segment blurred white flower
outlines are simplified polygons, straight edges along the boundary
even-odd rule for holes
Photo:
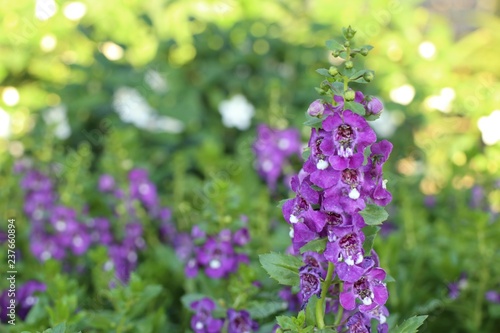
[[[397,128],[401,122],[399,118],[392,111],[384,110],[381,115],[377,120],[371,122],[371,124],[377,134],[381,137],[388,138],[392,136]]]
[[[481,131],[482,137],[483,142],[487,145],[492,145],[500,141],[500,110],[495,110],[488,116],[482,117],[479,119],[477,124],[480,131]]]
[[[71,128],[68,121],[67,114],[67,109],[65,105],[62,104],[45,110],[42,115],[46,123],[50,126],[54,126],[54,135],[59,139],[63,140],[69,137],[71,133]]]
[[[394,102],[399,104],[406,105],[410,104],[413,99],[415,95],[415,89],[412,85],[406,84],[404,85],[399,87],[391,90],[390,93],[390,99]]]
[[[71,2],[67,4],[66,4],[63,10],[63,13],[65,17],[71,20],[76,21],[80,19],[86,14],[87,8],[85,4],[81,2]]]
[[[2,93],[2,98],[5,103],[9,106],[15,106],[19,101],[20,100],[20,96],[18,90],[14,87],[9,87],[11,86],[4,88],[4,89]]]
[[[428,41],[425,41],[421,43],[418,48],[419,53],[422,57],[426,59],[430,59],[433,57],[436,52],[436,48],[434,44],[432,42]]]
[[[6,111],[1,108],[0,109],[0,138],[8,138],[10,135],[10,130],[11,116]]]
[[[219,106],[219,112],[221,113],[224,126],[229,127],[235,127],[241,130],[245,130],[249,128],[253,116],[255,111],[253,105],[249,103],[243,95],[238,94],[234,96],[230,99],[221,102]]]
[[[35,9],[35,17],[40,20],[43,21],[47,20],[54,15],[57,11],[57,6],[55,1],[53,0],[36,0]]]
[[[149,69],[145,74],[144,80],[148,85],[150,88],[156,92],[162,93],[167,91],[168,89],[168,85],[166,80],[162,77],[158,71]]]
[[[158,115],[156,110],[151,107],[146,100],[136,89],[127,87],[120,87],[115,93],[113,99],[113,106],[122,121],[134,124],[136,127],[150,131],[157,132],[161,132],[178,133],[183,131],[185,125],[180,121],[170,117]]]
[[[122,58],[124,54],[124,51],[122,47],[112,42],[106,42],[101,45],[100,50],[108,60],[114,61],[118,60]]]
[[[427,107],[432,109],[436,109],[442,112],[447,113],[451,111],[451,104],[455,97],[455,92],[453,88],[448,87],[441,89],[440,95],[435,95],[427,97],[424,103]]]

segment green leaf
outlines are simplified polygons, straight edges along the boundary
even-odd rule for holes
[[[338,95],[342,96],[344,92],[344,84],[341,82],[335,82],[331,84],[331,88],[333,92],[337,95]]]
[[[315,128],[320,128],[322,123],[323,119],[315,117],[307,116],[308,119],[304,122],[304,125],[309,126]]]
[[[372,225],[365,226],[362,230],[365,236],[365,241],[363,245],[363,246],[365,252],[368,256],[371,251],[373,247],[374,239],[375,241],[376,236],[380,229],[380,227]]]
[[[383,222],[388,218],[388,214],[386,211],[383,207],[371,204],[368,204],[364,210],[360,212],[364,220],[367,225],[379,225]]]
[[[363,48],[367,49],[369,51],[373,49],[373,46],[371,45],[364,45],[359,47],[360,49]]]
[[[353,101],[345,103],[344,108],[344,109],[348,109],[355,113],[356,113],[363,116],[365,115],[366,111],[363,105],[359,103]]]
[[[396,282],[396,281],[391,275],[387,274],[386,273],[386,278],[384,280],[385,283]]]
[[[285,202],[289,200],[290,199],[282,199],[284,200],[280,200],[277,206],[278,208],[282,208]]]
[[[317,69],[316,72],[323,76],[330,78],[333,76],[331,74],[330,76],[329,70],[324,68],[319,68],[321,69]]]
[[[344,46],[340,43],[335,40],[331,39],[333,40],[327,40],[325,43],[326,46],[328,50],[334,51],[335,50],[343,50],[344,48]]]
[[[311,251],[319,253],[323,253],[326,247],[327,239],[328,238],[322,238],[311,241],[305,245],[300,248],[300,253],[302,254],[308,251]]]
[[[276,320],[278,324],[282,329],[295,330],[297,329],[294,319],[296,319],[294,317],[284,316],[278,316],[277,315]]]
[[[253,319],[260,319],[265,318],[273,314],[287,309],[287,303],[282,301],[252,301],[247,309]]]
[[[391,333],[414,333],[418,332],[418,329],[423,323],[428,316],[426,315],[422,315],[424,316],[415,316],[408,319],[403,322],[403,323],[392,330]]]
[[[52,333],[65,333],[66,329],[66,323],[61,323],[59,324],[52,329]]]
[[[260,255],[259,259],[262,266],[272,278],[279,282],[278,283],[291,286],[299,284],[299,278],[298,274],[299,268],[304,264],[300,258],[294,256],[276,253],[272,253]]]
[[[304,149],[302,153],[302,157],[304,161],[308,159],[311,153],[310,149],[309,148],[305,148],[307,149]]]
[[[330,328],[323,328],[323,329],[315,331],[315,333],[336,333],[338,332]]]
[[[363,77],[363,75],[367,72],[369,72],[369,70],[360,70],[358,71],[357,71],[351,75],[349,76],[349,80],[353,80],[357,79],[361,77]]]

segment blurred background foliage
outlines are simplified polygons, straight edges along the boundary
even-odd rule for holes
[[[484,302],[484,291],[500,287],[499,254],[500,164],[500,119],[492,112],[500,109],[500,34],[499,3],[494,1],[408,1],[366,0],[338,1],[317,0],[303,1],[199,0],[165,1],[20,1],[0,5],[1,28],[0,41],[0,196],[3,218],[21,215],[22,199],[18,178],[12,175],[13,161],[29,155],[41,169],[51,169],[59,179],[62,203],[82,208],[87,204],[97,213],[100,208],[94,196],[97,175],[106,172],[124,180],[129,169],[140,166],[149,170],[180,228],[186,230],[196,222],[227,226],[241,214],[248,214],[258,253],[285,248],[287,231],[282,225],[269,237],[270,225],[283,224],[276,203],[287,194],[270,194],[254,172],[251,148],[256,123],[266,123],[278,128],[301,127],[304,112],[317,95],[313,87],[318,85],[321,77],[313,70],[336,63],[324,47],[325,40],[337,37],[342,26],[353,25],[359,41],[376,47],[366,59],[366,67],[375,70],[375,81],[363,92],[381,97],[385,102],[384,116],[373,124],[380,136],[390,138],[395,148],[385,169],[393,195],[391,222],[396,231],[376,243],[383,265],[397,281],[390,284],[389,310],[401,319],[417,313],[430,314],[424,332],[492,332],[500,323],[500,310]],[[222,126],[219,104],[237,94],[244,95],[256,110],[251,129],[244,131]],[[462,272],[468,273],[469,285],[456,301],[447,296],[447,284],[458,279]],[[484,187],[486,209],[471,209],[471,187]],[[156,115],[152,121],[140,122],[141,113]],[[303,140],[309,135],[304,128]]]

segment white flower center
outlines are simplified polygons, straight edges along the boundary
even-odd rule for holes
[[[328,162],[327,162],[323,160],[319,160],[316,165],[317,169],[321,170],[325,170],[328,166],[329,165]]]
[[[128,253],[127,258],[130,262],[134,262],[137,261],[137,254],[134,252],[132,251]]]
[[[29,306],[33,305],[36,301],[36,298],[31,296],[30,296],[26,298],[25,303],[25,304]]]
[[[271,171],[274,165],[270,160],[265,160],[262,165],[262,167],[263,171],[267,172]]]
[[[290,238],[293,238],[294,236],[294,230],[291,226],[290,228],[290,230],[289,234]]]
[[[279,149],[283,150],[287,149],[290,145],[290,144],[289,140],[285,139],[280,139],[278,143],[278,145]]]
[[[105,270],[103,271],[111,271],[109,270],[113,269],[114,266],[112,261],[107,261],[104,265],[103,269]]]
[[[221,267],[221,262],[219,260],[215,259],[211,260],[209,264],[210,268],[215,269],[217,269]]]
[[[202,322],[196,322],[195,327],[197,330],[201,330],[204,326]]]
[[[55,229],[60,232],[64,232],[62,231],[66,230],[66,223],[64,221],[58,220],[55,225]]]
[[[357,200],[360,196],[360,195],[359,191],[355,188],[353,188],[349,193],[349,198],[354,199],[352,200]]]
[[[382,183],[382,188],[385,189],[386,189],[386,185],[388,181],[387,179],[384,179]]]
[[[368,306],[372,304],[372,299],[369,297],[365,297],[362,301],[364,305],[367,305]]]
[[[40,256],[43,261],[47,261],[48,260],[52,257],[51,253],[49,251],[45,251],[40,255],[42,256]]]
[[[145,195],[150,191],[149,186],[148,184],[141,184],[139,187],[139,192],[143,195]]]
[[[297,223],[299,220],[295,215],[291,215],[290,218],[290,222],[293,224]]]
[[[75,247],[79,247],[83,245],[83,240],[80,236],[76,236],[74,237],[72,242]]]

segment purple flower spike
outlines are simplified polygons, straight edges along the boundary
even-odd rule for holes
[[[209,298],[204,298],[194,302],[189,306],[196,312],[191,319],[191,327],[195,333],[220,333],[223,325],[223,319],[217,319],[212,317],[212,311],[216,309],[216,304]]]
[[[245,310],[237,311],[233,309],[228,309],[227,315],[228,319],[228,333],[249,333],[254,332],[258,330],[258,323],[252,320],[248,311]]]
[[[306,265],[301,267],[299,271],[300,285],[300,292],[303,300],[301,308],[304,309],[308,302],[311,296],[315,295],[320,298],[321,290],[321,281],[320,270],[312,266]]]
[[[373,268],[357,281],[353,283],[347,282],[343,285],[345,291],[340,294],[340,304],[347,310],[352,310],[356,308],[356,304],[355,302],[356,298],[362,301],[363,304],[358,307],[361,312],[365,312],[373,309],[374,307],[384,305],[388,298],[388,292],[383,280],[385,279],[386,275],[385,271],[380,268]]]

